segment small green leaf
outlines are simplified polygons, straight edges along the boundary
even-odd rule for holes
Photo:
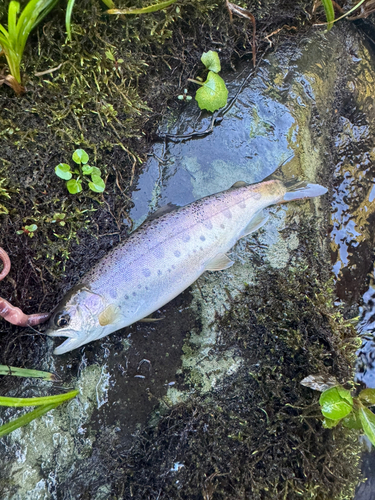
[[[353,400],[351,396],[349,391],[340,386],[336,386],[329,389],[323,392],[320,397],[319,402],[321,406],[321,410],[323,415],[327,418],[334,420],[340,419],[345,417],[352,411],[353,405]]]
[[[17,230],[16,233],[17,234],[19,235],[24,234],[24,231],[22,230]]]
[[[57,176],[65,180],[70,180],[72,177],[72,175],[69,164],[61,163],[55,167],[55,172]]]
[[[108,51],[105,51],[105,54],[107,58],[108,59],[112,61],[115,61],[115,57],[114,56],[110,50],[106,50]]]
[[[88,162],[89,158],[88,154],[82,149],[76,149],[72,156],[73,161],[78,164],[85,164]]]
[[[94,168],[95,167],[92,167],[88,165],[83,165],[82,170],[82,171],[84,175],[88,175],[92,173]]]
[[[369,406],[375,405],[375,389],[366,388],[360,392],[359,396],[358,396],[361,402]]]
[[[92,176],[95,175],[99,177],[101,176],[101,170],[97,167],[92,167],[92,170],[91,174]]]
[[[38,226],[35,224],[31,224],[33,225],[27,225],[25,226],[25,230],[26,230],[30,232],[34,232],[37,230]]]
[[[352,412],[344,418],[341,420],[343,426],[347,428],[354,429],[362,429],[362,425],[361,421],[359,417],[358,410],[354,408]]]
[[[70,179],[66,184],[68,191],[72,194],[76,194],[82,191],[82,181],[74,179]]]
[[[91,178],[92,178],[92,182],[89,182],[89,187],[92,191],[97,192],[103,192],[105,188],[105,184],[103,180],[100,176],[94,175],[92,175]]]
[[[363,406],[361,406],[358,411],[360,420],[361,421],[363,430],[366,435],[374,446],[375,446],[375,415],[367,408]]]
[[[341,419],[339,419],[335,420],[327,418],[324,418],[323,423],[323,427],[327,428],[329,429],[334,427],[337,426]]]
[[[219,57],[216,51],[209,51],[202,54],[201,59],[202,63],[204,64],[207,69],[212,71],[215,73],[217,73],[221,71],[221,66],[220,62]]]
[[[218,75],[211,71],[208,73],[207,80],[203,84],[203,85],[196,93],[195,99],[197,100],[200,109],[206,109],[209,111],[213,112],[226,105],[227,101],[228,93],[224,80]]]

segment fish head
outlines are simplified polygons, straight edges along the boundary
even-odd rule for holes
[[[66,341],[54,350],[54,354],[62,354],[77,348],[87,343],[106,335],[106,314],[108,317],[108,305],[102,296],[84,287],[77,287],[72,290],[62,301],[53,312],[49,322],[46,334],[52,337],[67,337]]]

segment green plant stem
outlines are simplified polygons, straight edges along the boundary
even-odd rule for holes
[[[6,424],[5,424],[0,427],[0,438],[12,432],[18,428],[26,425],[35,419],[40,417],[46,413],[60,405],[62,403],[53,403],[55,404],[43,405],[32,411],[27,413],[16,419]]]
[[[194,79],[188,78],[187,80],[193,83],[195,83],[202,86],[204,85],[204,82],[199,81]]]
[[[75,390],[67,393],[53,396],[38,397],[32,398],[24,398],[4,397],[0,397],[0,406],[18,407],[31,406],[47,405],[54,404],[59,404],[65,401],[74,397],[78,394],[79,390]]]
[[[22,377],[42,378],[42,379],[50,381],[57,380],[54,374],[47,372],[36,370],[20,368],[6,365],[0,365],[0,375],[6,375]]]

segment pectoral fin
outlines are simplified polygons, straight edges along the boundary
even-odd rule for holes
[[[227,255],[223,253],[219,253],[212,259],[207,262],[205,266],[205,269],[211,271],[217,271],[226,269],[230,267],[234,264],[234,261],[231,261]]]
[[[255,214],[248,224],[241,233],[239,237],[239,239],[251,233],[256,231],[261,227],[267,222],[269,217],[268,215],[263,213],[263,211],[260,211]]]
[[[119,315],[119,309],[118,307],[111,304],[110,304],[100,313],[98,318],[100,326],[105,326],[114,323],[117,319]]]

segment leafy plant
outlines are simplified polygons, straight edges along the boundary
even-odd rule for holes
[[[190,79],[188,80],[202,86],[196,93],[195,98],[200,108],[213,112],[226,105],[228,96],[228,92],[224,80],[217,74],[221,69],[220,61],[217,52],[211,51],[202,54],[201,61],[209,71],[207,75],[206,81],[203,82],[198,80]]]
[[[34,237],[34,234],[38,228],[39,227],[35,224],[30,224],[32,225],[27,225],[22,227],[22,229],[17,231],[16,233],[19,234],[27,234],[30,238]]]
[[[30,0],[26,5],[19,17],[17,22],[17,15],[20,9],[20,3],[14,0],[11,0],[8,10],[8,30],[0,23],[0,54],[2,50],[7,60],[12,79],[5,77],[0,83],[5,83],[13,87],[17,93],[21,93],[23,89],[21,85],[20,66],[26,42],[30,33],[52,9],[57,4],[58,0]]]
[[[339,385],[330,388],[322,392],[319,401],[321,407],[321,411],[324,417],[323,426],[327,428],[332,428],[336,426],[340,423],[345,427],[353,429],[361,429],[375,447],[375,415],[367,406],[375,406],[375,389],[365,389],[360,392],[358,396],[353,398],[348,390]]]
[[[76,194],[82,191],[82,182],[86,181],[90,190],[94,192],[100,193],[104,191],[105,187],[104,181],[101,177],[101,172],[99,168],[88,165],[89,157],[87,153],[82,149],[78,149],[73,152],[72,159],[79,167],[72,170],[69,164],[63,163],[58,164],[55,168],[55,172],[57,176],[67,181],[66,184],[68,191],[72,194]],[[78,176],[75,179],[73,176],[74,174]],[[90,177],[90,182],[87,178]]]
[[[348,16],[361,6],[366,0],[361,0],[352,8],[347,12],[342,15],[338,18],[335,19],[334,4],[333,0],[321,0],[323,6],[325,11],[327,21],[326,26],[327,24],[327,32],[332,28],[334,23]],[[368,11],[363,14],[363,17],[366,17],[373,11],[372,5],[368,10]],[[354,21],[355,18],[348,18]],[[362,17],[360,14],[357,18]]]
[[[0,375],[5,375],[23,377],[40,378],[45,380],[52,381],[56,380],[56,376],[52,373],[37,370],[21,368],[5,365],[0,365]]]

